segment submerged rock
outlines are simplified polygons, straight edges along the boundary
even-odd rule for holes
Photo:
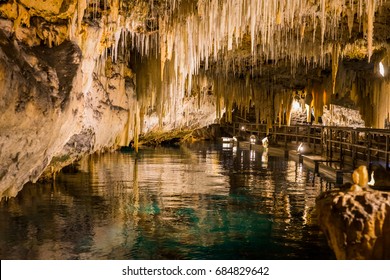
[[[346,192],[327,192],[321,195],[317,200],[318,221],[321,228],[327,237],[328,243],[336,255],[337,259],[390,259],[390,197],[388,193],[367,189],[354,192],[350,191]]]

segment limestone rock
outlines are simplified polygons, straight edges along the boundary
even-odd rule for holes
[[[326,107],[322,116],[322,120],[324,125],[332,126],[336,126],[359,127],[365,127],[364,121],[361,116],[359,111],[356,109],[347,108],[344,101],[343,106],[331,104],[329,109]]]
[[[338,259],[390,259],[390,194],[372,190],[365,191],[351,192],[327,192],[320,196],[317,200],[318,221],[321,228],[327,237],[328,243],[333,250]]]
[[[72,107],[68,106],[72,98],[71,89],[79,87],[76,77],[78,72],[80,61],[80,52],[77,46],[70,42],[64,43],[61,47],[50,49],[43,47],[35,49],[28,48],[9,38],[0,30],[0,93],[0,153],[0,196],[14,196],[27,181],[36,181],[51,160],[54,151],[65,144],[68,136],[63,131],[75,126],[72,122]]]
[[[371,8],[369,17],[356,11],[349,11],[348,27],[344,14],[348,5],[339,5],[339,1],[327,1],[328,5],[319,5],[314,1],[278,1],[284,5],[267,5],[262,9],[255,8],[260,1],[226,1],[205,1],[149,0],[125,1],[47,0],[43,1],[21,0],[0,1],[0,195],[14,196],[26,181],[37,181],[44,170],[49,174],[85,154],[112,149],[129,143],[131,139],[155,130],[166,131],[199,128],[220,120],[224,111],[229,121],[234,108],[243,112],[255,105],[256,121],[267,123],[268,128],[278,117],[280,124],[289,118],[293,89],[312,94],[315,118],[321,116],[323,105],[328,104],[332,77],[338,81],[333,86],[340,94],[340,99],[346,96],[358,106],[367,126],[382,127],[388,112],[388,93],[390,84],[375,77],[374,64],[384,59],[382,45],[388,46],[390,30],[388,26],[390,1],[381,1],[380,10]],[[346,46],[358,41],[363,42],[364,51],[359,44],[350,51],[345,46],[343,55],[353,61],[344,66],[339,55],[332,56],[332,64],[337,66],[338,72],[330,73],[330,56],[335,40]],[[277,13],[277,27],[271,19]],[[366,22],[360,30],[363,15]],[[366,63],[367,53],[372,62]],[[364,9],[369,7],[361,0]],[[317,20],[321,9],[321,21]],[[361,37],[367,32],[367,40]]]

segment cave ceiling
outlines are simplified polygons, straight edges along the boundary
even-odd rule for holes
[[[139,91],[136,95],[145,108],[151,91],[170,91],[155,96],[171,96],[173,91],[180,98],[197,89],[197,76],[205,75],[210,80],[224,80],[226,85],[236,81],[274,93],[289,90],[303,90],[314,83],[320,83],[333,79],[333,94],[336,89],[336,78],[340,62],[345,70],[370,73],[387,54],[390,29],[387,24],[390,16],[390,0],[296,0],[292,1],[282,0],[131,0],[52,0],[42,1],[20,0],[1,0],[0,5],[0,25],[4,31],[30,47],[42,46],[53,47],[69,40],[77,44],[85,55],[92,48],[88,43],[92,32],[100,33],[100,42],[93,48],[101,56],[110,56],[113,62],[125,60],[134,73],[138,74]],[[158,69],[151,81],[142,81],[141,77]],[[147,67],[138,65],[150,59]]]
[[[331,55],[333,46],[338,43],[341,48],[341,56],[348,61],[348,66],[354,68],[373,68],[372,61],[379,60],[390,36],[390,29],[387,24],[390,14],[390,5],[388,1],[382,0],[357,1],[345,0],[330,1],[324,0],[299,0],[295,1],[277,0],[265,1],[239,0],[130,0],[90,0],[86,1],[66,0],[51,1],[3,0],[0,4],[0,17],[13,20],[14,26],[20,25],[22,30],[14,35],[20,38],[28,37],[26,28],[35,29],[35,42],[30,38],[30,44],[59,44],[67,38],[70,33],[69,22],[73,20],[72,24],[105,25],[112,25],[114,20],[118,21],[120,26],[134,35],[159,36],[158,46],[147,46],[147,48],[158,47],[160,54],[172,46],[172,53],[162,55],[163,61],[184,56],[182,63],[176,61],[176,66],[185,75],[195,74],[200,70],[206,68],[210,72],[242,78],[249,76],[260,84],[270,84],[286,88],[302,88],[307,84],[307,79],[321,80],[322,75],[328,75],[331,68]],[[73,17],[76,12],[83,13],[83,19]],[[50,40],[50,30],[55,30],[55,36]],[[185,56],[197,56],[194,60],[190,60]],[[180,40],[186,44],[177,45]],[[111,47],[109,43],[101,48]]]
[[[208,46],[215,44],[219,45],[208,53],[208,58],[203,57],[198,65],[199,69],[205,69],[214,74],[232,77],[239,79],[250,79],[263,86],[285,89],[304,89],[310,81],[322,81],[324,77],[330,77],[332,70],[332,50],[339,48],[337,59],[341,59],[346,69],[357,71],[372,71],[376,65],[386,54],[390,37],[390,29],[387,24],[390,16],[390,3],[386,1],[348,1],[344,0],[330,1],[283,1],[279,0],[267,1],[238,1],[180,0],[152,1],[137,1],[144,9],[144,24],[139,24],[139,31],[149,33],[179,30],[176,26],[183,22],[188,24],[195,15],[201,21],[210,16],[209,24],[222,26],[205,32],[220,31],[223,24],[234,31],[226,30],[221,32],[223,36],[204,35],[197,29],[185,30],[199,33],[192,38],[202,37]],[[243,23],[237,21],[236,13],[245,13],[250,19]],[[213,10],[212,5],[216,1],[220,13]],[[187,50],[175,49],[179,54]],[[260,15],[262,20],[251,18]],[[158,26],[163,22],[164,28]],[[265,20],[268,22],[264,24],[260,21]],[[239,21],[245,21],[241,17]]]

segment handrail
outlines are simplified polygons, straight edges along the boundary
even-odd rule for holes
[[[346,159],[355,167],[360,160],[370,165],[374,162],[380,162],[388,169],[390,168],[389,164],[390,156],[390,130],[386,129],[376,129],[356,127],[325,126],[306,124],[291,125],[291,126],[275,124],[267,130],[268,125],[244,122],[235,122],[228,124],[221,125],[229,131],[232,136],[252,134],[263,137],[269,134],[273,141],[280,143],[284,143],[286,149],[288,144],[301,142],[306,144],[316,152],[316,148],[329,159],[338,158],[344,163]]]

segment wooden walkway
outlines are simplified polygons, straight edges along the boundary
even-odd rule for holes
[[[388,170],[390,169],[389,159],[390,155],[390,130],[346,127],[336,127],[312,125],[298,125],[290,126],[280,125],[275,125],[268,129],[268,134],[266,125],[251,123],[243,121],[221,125],[221,131],[229,135],[237,137],[243,141],[249,141],[250,135],[255,135],[257,139],[261,141],[264,137],[268,136],[271,145],[285,150],[286,153],[297,151],[298,146],[302,143],[305,150],[296,155],[301,154],[313,160],[321,161],[321,165],[327,165],[334,168],[348,172],[361,165],[366,165],[369,169],[373,163],[380,164]]]

